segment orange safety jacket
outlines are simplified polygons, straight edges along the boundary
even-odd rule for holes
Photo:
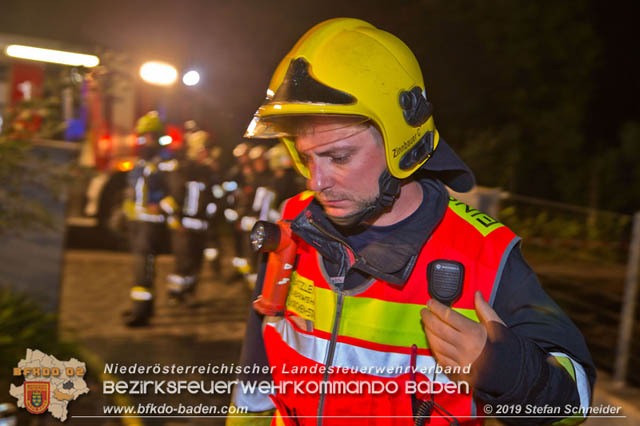
[[[331,284],[320,255],[315,248],[301,240],[298,245],[296,269],[292,276],[284,317],[265,317],[263,335],[269,363],[272,367],[276,393],[272,397],[278,411],[273,424],[309,425],[318,424],[332,425],[336,424],[413,425],[412,392],[420,401],[431,398],[461,423],[480,424],[470,385],[453,383],[437,366],[422,326],[420,312],[430,298],[427,288],[427,266],[432,260],[443,259],[460,262],[465,268],[462,296],[451,306],[454,310],[477,322],[473,296],[477,290],[492,304],[506,259],[519,238],[505,226],[479,211],[451,198],[445,215],[423,248],[406,283],[397,286],[374,278],[353,290],[343,291]],[[293,220],[312,200],[310,193],[303,193],[287,201],[283,213],[283,220]],[[429,424],[435,426],[448,423],[452,419],[436,408]],[[417,355],[412,362],[412,345],[417,345]]]

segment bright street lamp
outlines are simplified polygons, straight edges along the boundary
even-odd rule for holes
[[[191,70],[184,74],[182,81],[187,86],[194,86],[198,84],[200,80],[200,76],[198,72],[194,70]]]
[[[21,45],[9,45],[5,50],[6,54],[11,57],[37,61],[54,63],[73,66],[83,66],[89,68],[97,66],[100,62],[98,57],[93,55],[83,54],[64,51],[40,48]]]
[[[168,86],[174,84],[178,76],[177,70],[171,65],[167,63],[154,61],[150,61],[143,64],[140,69],[140,75],[142,79],[148,83],[152,84]]]

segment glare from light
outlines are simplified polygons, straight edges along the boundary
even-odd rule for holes
[[[140,75],[143,80],[151,84],[162,85],[166,86],[171,85],[175,82],[178,76],[177,70],[171,65],[167,63],[151,61],[143,64],[140,69]]]
[[[117,169],[124,172],[133,169],[133,162],[131,161],[123,161],[119,163],[118,162]]]
[[[245,133],[245,137],[253,137],[255,133],[255,132],[259,119],[257,116],[254,116],[251,121]]]
[[[165,146],[171,144],[172,140],[173,140],[171,136],[167,135],[166,135],[159,137],[159,144],[163,146]]]
[[[228,208],[224,210],[224,215],[228,222],[235,222],[239,217],[239,215],[235,210]]]
[[[198,72],[194,70],[191,70],[184,74],[182,81],[187,86],[194,86],[198,84],[200,80],[200,76]]]
[[[219,185],[215,184],[217,185],[213,185],[212,190],[213,195],[216,199],[220,199],[224,196],[224,192],[223,188]]]
[[[232,192],[238,189],[238,183],[234,181],[225,181],[224,183],[223,181],[222,187],[225,191],[230,192]]]
[[[6,54],[11,57],[30,60],[53,63],[74,66],[83,66],[89,68],[97,66],[100,62],[98,56],[70,52],[19,45],[9,45],[5,50]]]

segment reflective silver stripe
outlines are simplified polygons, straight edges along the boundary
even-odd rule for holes
[[[234,181],[225,181],[224,183],[223,181],[222,188],[227,192],[232,192],[238,189],[238,183]]]
[[[134,187],[135,189],[135,203],[137,206],[141,206],[144,204],[145,192],[144,190],[145,186],[144,178],[140,177],[136,180],[136,182]]]
[[[138,212],[135,217],[139,220],[147,222],[160,223],[164,222],[164,217],[163,215],[151,214],[142,212]]]
[[[217,206],[214,202],[210,203],[206,206],[206,212],[208,216],[213,216],[217,210]]]
[[[521,240],[520,236],[515,236],[508,245],[504,251],[497,271],[489,301],[489,306],[493,307],[499,286],[502,274],[508,258],[512,250]]]
[[[212,189],[212,193],[215,199],[221,199],[224,195],[224,191],[220,185],[213,185]]]
[[[180,276],[176,274],[170,274],[166,277],[168,281],[173,283],[182,284],[183,282],[183,278]]]
[[[168,214],[172,214],[174,213],[174,209],[169,202],[165,199],[164,199],[160,201],[160,207]]]
[[[246,258],[234,257],[232,260],[232,265],[237,268],[239,268],[244,267],[248,265],[248,261]]]
[[[194,218],[184,217],[182,219],[182,225],[186,228],[196,230],[206,230],[208,227],[208,223],[202,220]]]
[[[144,291],[135,289],[132,289],[130,293],[130,297],[132,300],[141,301],[147,301],[152,299],[152,293],[148,291]]]
[[[582,412],[585,418],[588,411],[590,398],[590,386],[585,372],[582,366],[578,362],[574,361],[571,357],[566,354],[559,352],[551,352],[550,355],[557,357],[564,357],[569,359],[574,368],[576,385],[578,392],[580,400],[580,405],[583,410]]]
[[[250,216],[243,216],[241,220],[241,224],[240,226],[243,231],[251,231],[258,220],[257,218]]]
[[[255,192],[255,196],[253,201],[252,208],[256,212],[261,210],[262,205],[266,195],[267,195],[268,191],[265,187],[258,187]]]
[[[340,368],[351,368],[373,376],[391,378],[410,372],[411,355],[391,352],[384,352],[360,347],[342,342],[337,342],[332,366]],[[297,332],[287,319],[279,319],[273,322],[266,322],[266,326],[273,327],[287,344],[299,354],[316,362],[324,365],[326,355],[330,341],[315,336]],[[436,361],[432,356],[418,355],[416,362],[416,371],[431,377],[436,367]],[[436,376],[436,381],[444,384],[452,381],[445,374],[439,373]],[[402,373],[394,371],[396,368],[401,369]],[[273,321],[275,317],[266,317]]]
[[[275,409],[273,401],[269,398],[269,394],[260,392],[256,386],[254,393],[244,393],[242,386],[239,382],[234,388],[231,398],[232,403],[237,407],[248,407],[249,412],[260,412]]]
[[[186,199],[184,205],[183,211],[185,215],[193,216],[197,214],[199,205],[200,192],[205,189],[205,185],[201,182],[195,181],[190,181],[186,183],[187,190],[187,194]]]
[[[169,274],[167,277],[167,287],[172,290],[181,291],[185,289],[186,287],[190,287],[195,281],[195,276],[182,276],[175,274]]]
[[[267,220],[272,222],[276,222],[280,219],[281,215],[282,214],[278,211],[273,209],[271,209],[268,214]]]
[[[178,164],[177,160],[173,159],[171,160],[158,163],[158,169],[162,171],[173,171],[177,169]]]
[[[204,255],[207,260],[215,260],[218,256],[218,250],[215,248],[206,248],[204,251]]]
[[[235,210],[228,208],[224,210],[224,215],[227,221],[230,222],[234,222],[238,219],[239,215],[238,214]]]
[[[174,283],[178,284],[182,286],[188,285],[194,282],[195,280],[195,276],[191,275],[187,276],[182,276],[175,274],[169,274],[167,277],[168,281]]]

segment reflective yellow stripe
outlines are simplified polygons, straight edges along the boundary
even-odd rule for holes
[[[475,228],[485,237],[494,230],[504,226],[504,225],[486,214],[459,201],[452,197],[450,197],[449,208],[461,218],[469,223]]]
[[[160,201],[160,205],[164,211],[168,214],[172,214],[177,210],[179,206],[175,200],[172,196],[168,196],[166,197],[165,197]]]
[[[586,420],[586,417],[585,417],[580,414],[574,414],[574,415],[552,423],[552,425],[557,426],[571,426],[582,423]]]
[[[334,319],[336,312],[337,298],[337,294],[331,290],[315,287],[315,301],[316,305],[315,312],[315,328],[319,330],[331,333]]]
[[[575,370],[572,364],[570,359],[568,357],[558,356],[554,356],[555,360],[564,368],[565,368],[570,375],[574,382],[576,381],[575,374]]]
[[[415,344],[420,348],[429,348],[426,339],[422,326],[420,312],[425,305],[391,302],[370,298],[350,296],[345,296],[340,325],[339,335],[357,338],[363,340],[388,345],[408,347]],[[315,287],[316,315],[315,329],[331,333],[336,310],[337,294],[331,290]],[[454,308],[455,311],[474,321],[479,322],[475,310]]]
[[[566,370],[574,381],[576,385],[580,400],[580,409],[581,411],[571,416],[553,423],[554,425],[571,426],[582,422],[586,420],[586,416],[590,403],[590,386],[584,370],[581,365],[572,359],[566,354],[559,352],[553,352],[548,355],[553,356],[556,361]]]

